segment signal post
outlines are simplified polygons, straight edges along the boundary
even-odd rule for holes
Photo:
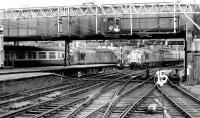
[[[4,66],[4,54],[3,41],[4,37],[3,32],[3,23],[4,22],[0,21],[0,68],[3,68]]]

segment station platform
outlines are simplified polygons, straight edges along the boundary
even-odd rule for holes
[[[116,69],[115,64],[96,64],[92,65],[81,65],[65,66],[61,66],[41,67],[22,68],[6,69],[1,69],[0,72],[0,95],[2,95],[16,93],[23,91],[31,90],[46,87],[52,86],[64,83],[65,82],[71,82],[73,78],[68,79],[64,76],[78,77],[79,74],[83,75],[86,74],[95,74],[101,72],[110,72],[115,70]]]
[[[5,81],[16,80],[21,79],[26,77],[27,78],[33,77],[44,76],[53,74],[51,73],[47,73],[38,72],[34,73],[21,73],[15,74],[1,75],[0,78],[0,82],[4,81],[7,80]]]
[[[93,64],[89,65],[80,65],[64,66],[55,66],[39,67],[35,67],[25,68],[21,68],[5,69],[0,69],[0,75],[8,74],[23,73],[38,72],[49,72],[63,70],[79,69],[92,68],[107,67],[112,67],[117,65],[115,64]]]
[[[2,95],[16,93],[23,91],[37,89],[35,88],[40,88],[52,86],[63,83],[64,80],[63,77],[53,73],[37,72],[33,72],[35,73],[22,73],[12,74],[0,75],[0,95]]]

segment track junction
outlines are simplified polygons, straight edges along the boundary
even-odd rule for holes
[[[92,75],[88,75],[83,78],[73,78],[73,81],[67,81],[62,84],[46,88],[42,88],[34,90],[13,94],[2,96],[0,97],[1,101],[0,106],[0,118],[67,118],[119,118],[134,118],[142,117],[147,118],[152,117],[159,118],[164,116],[170,118],[200,117],[199,110],[200,101],[189,93],[182,89],[176,84],[169,81],[162,87],[156,84],[154,79],[156,79],[155,72],[159,70],[155,68],[151,70],[149,76],[146,76],[145,70],[131,71],[133,70],[120,70],[113,72],[109,73]]]

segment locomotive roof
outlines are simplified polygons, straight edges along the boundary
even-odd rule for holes
[[[149,51],[155,51],[153,52],[158,51],[170,51],[172,49],[168,48],[160,48],[156,47],[150,48],[145,47],[143,48],[138,48],[131,50],[134,51],[142,51],[140,52]]]
[[[4,46],[4,49],[10,51],[14,51],[12,50],[16,51],[18,50],[21,51],[64,51],[64,48],[57,48],[53,47],[55,48],[43,47],[29,46]]]
[[[21,51],[64,51],[64,48],[58,47],[44,47],[30,46],[15,46],[15,47],[12,45],[5,45],[4,47],[5,51],[18,51],[16,50]],[[78,49],[74,49],[74,51],[83,50],[84,51],[88,51],[86,50],[90,51],[88,50],[103,51],[113,51],[110,49],[105,49],[101,48],[103,49],[88,48],[76,48]]]
[[[168,49],[160,48],[155,47],[153,48],[137,48],[131,51],[132,52],[128,55],[136,54],[134,53],[141,54],[143,55],[145,53],[161,53],[161,51],[164,52],[169,52],[172,50]]]
[[[84,50],[82,51],[86,50],[84,51],[88,50],[99,51],[113,51],[111,49],[103,48],[76,48],[75,50],[79,51],[77,50]]]
[[[11,51],[15,50],[15,51],[19,50],[20,51],[64,51],[64,48],[60,48],[54,47],[53,48],[47,47],[43,47],[29,46],[16,46],[10,45],[8,46],[4,46],[4,48],[7,52],[7,50]]]

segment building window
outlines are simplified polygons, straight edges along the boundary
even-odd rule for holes
[[[56,59],[56,53],[54,52],[49,52],[49,59]]]
[[[46,59],[46,52],[39,52],[39,59]]]
[[[16,54],[16,58],[19,59],[25,59],[25,53],[21,52],[23,53],[18,52],[20,53]]]
[[[28,59],[36,59],[36,52],[28,52]]]
[[[85,60],[85,54],[81,54],[81,60]]]

